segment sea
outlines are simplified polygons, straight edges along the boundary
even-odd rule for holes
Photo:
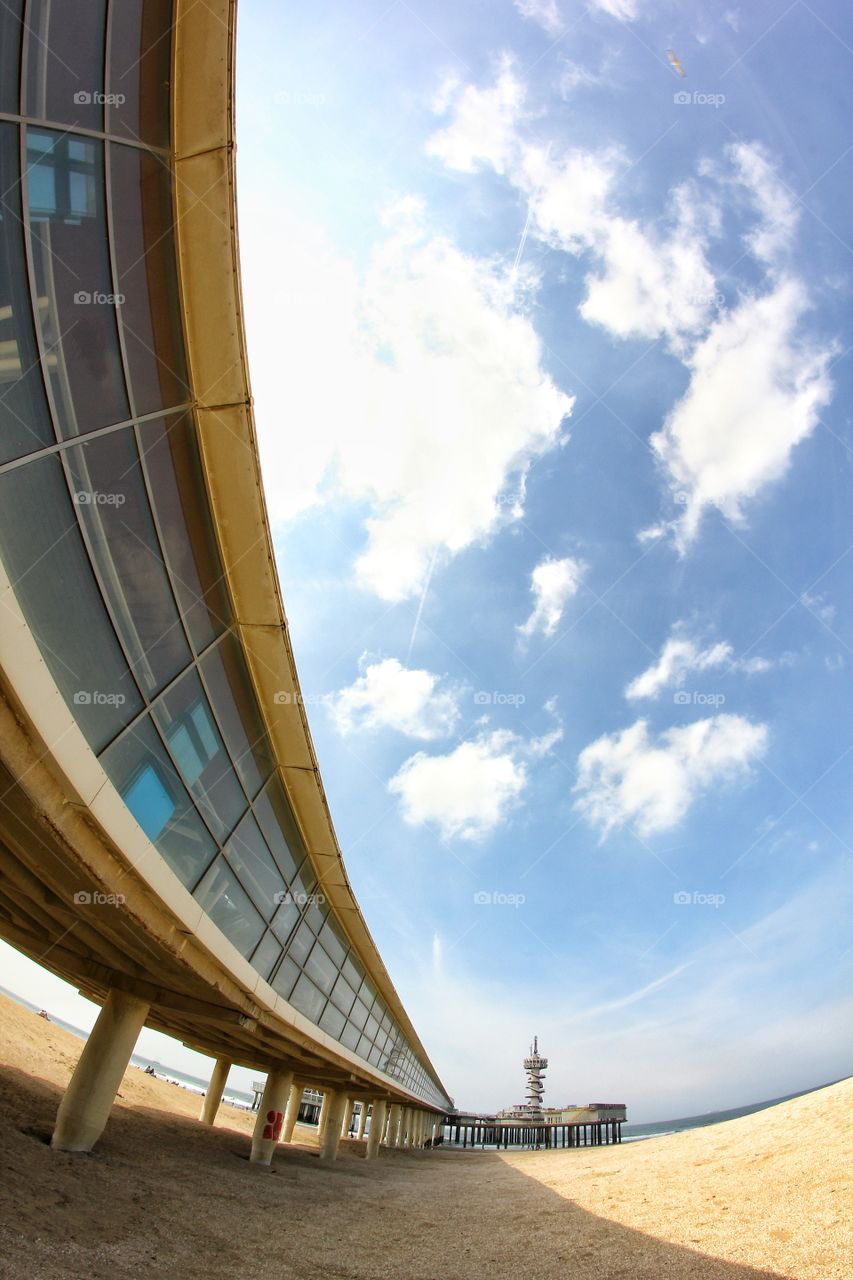
[[[139,1054],[134,1053],[131,1057],[131,1064],[143,1070],[150,1066],[158,1078],[175,1084],[201,1095],[207,1091],[208,1082]],[[223,1096],[226,1102],[250,1110],[255,1096],[227,1085]],[[88,1037],[88,1033],[46,1010],[52,1023],[85,1041]],[[24,1007],[37,1013],[41,1008],[16,993],[0,985],[0,992]]]
[[[692,1129],[705,1127],[752,1114],[818,1090],[828,1086],[823,1084],[809,1089],[731,1109],[645,1124],[622,1124],[622,1143],[648,1139]],[[201,1095],[206,1092],[208,1082],[138,1054],[132,1054],[131,1063],[143,1070],[150,1066],[158,1078],[174,1083]],[[239,1107],[251,1109],[254,1098],[252,1094],[226,1086],[225,1100]],[[84,1040],[89,1033],[48,1012],[51,1022]],[[0,985],[0,992],[31,1011],[38,1012],[40,1007]]]

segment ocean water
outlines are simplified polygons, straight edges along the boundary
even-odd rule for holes
[[[704,1127],[759,1112],[783,1102],[807,1095],[825,1087],[833,1081],[794,1093],[732,1109],[646,1124],[624,1124],[622,1128],[623,1142],[663,1136],[667,1134]]]
[[[201,1095],[206,1092],[208,1082],[173,1068],[162,1065],[159,1061],[134,1053],[131,1057],[131,1064],[143,1070],[148,1066],[152,1067],[155,1073],[160,1079],[168,1081]],[[224,1095],[224,1100],[238,1106],[250,1109],[253,1101],[253,1094],[227,1086]],[[88,1036],[87,1032],[54,1015],[48,1011],[51,1023],[73,1034],[82,1040],[86,1040]],[[40,1007],[14,992],[0,985],[0,992],[24,1007],[34,1012],[39,1012]]]

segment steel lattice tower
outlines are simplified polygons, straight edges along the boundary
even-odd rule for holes
[[[544,1090],[543,1078],[545,1070],[548,1066],[548,1059],[541,1055],[538,1050],[538,1038],[536,1036],[529,1056],[524,1059],[524,1067],[528,1077],[528,1082],[526,1100],[526,1108],[531,1119],[543,1120],[542,1105]]]

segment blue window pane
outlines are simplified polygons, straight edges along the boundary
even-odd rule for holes
[[[180,778],[168,758],[159,737],[146,717],[121,736],[101,757],[101,763],[130,810],[183,883],[191,889],[209,865],[216,852],[215,843],[200,818]]]
[[[247,801],[214,723],[212,715],[195,671],[190,671],[153,706],[152,715],[163,733],[182,776],[215,834],[224,842],[247,808]]]
[[[227,843],[224,850],[230,864],[235,868],[254,903],[266,920],[270,920],[277,911],[279,903],[283,903],[287,888],[272,859],[254,819],[250,812],[243,819]]]

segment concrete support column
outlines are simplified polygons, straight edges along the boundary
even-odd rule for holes
[[[417,1110],[415,1120],[415,1139],[414,1144],[417,1149],[422,1149],[424,1144],[425,1124],[425,1113]]]
[[[359,1140],[364,1138],[369,1105],[368,1099],[362,1099],[361,1108],[358,1125],[357,1136]]]
[[[321,1144],[325,1133],[328,1118],[329,1108],[331,1097],[330,1091],[327,1089],[323,1094],[323,1099],[321,1105],[317,1124],[318,1140]]]
[[[231,1060],[224,1058],[217,1058],[211,1076],[208,1089],[203,1100],[200,1116],[201,1123],[213,1126],[221,1101],[231,1065]]]
[[[288,1143],[292,1142],[294,1130],[304,1091],[301,1085],[293,1084],[288,1100],[282,1130],[281,1141]]]
[[[285,1113],[293,1080],[293,1071],[275,1067],[268,1074],[253,1133],[250,1161],[254,1165],[269,1166],[282,1134]]]
[[[387,1110],[387,1104],[385,1100],[378,1100],[373,1103],[370,1126],[367,1142],[365,1158],[370,1159],[376,1158],[379,1154],[381,1141],[385,1125]],[[365,1113],[367,1108],[367,1103],[365,1102]]]
[[[101,1135],[105,1127],[121,1081],[150,1008],[148,1003],[126,993],[111,989],[84,1047],[59,1107],[51,1145],[54,1149],[69,1151],[89,1151]]]
[[[401,1129],[402,1146],[407,1149],[411,1146],[412,1128],[412,1120],[413,1114],[411,1108],[407,1107],[403,1109]]]
[[[345,1139],[348,1136],[351,1125],[353,1109],[353,1100],[348,1096],[344,1098],[343,1117],[341,1127],[340,1136]]]
[[[330,1163],[337,1158],[343,1120],[349,1100],[345,1094],[337,1091],[333,1091],[328,1095],[330,1099],[326,1127],[322,1139],[320,1151],[321,1162]]]
[[[401,1124],[402,1108],[400,1104],[393,1104],[390,1108],[387,1141],[388,1148],[397,1148],[400,1144],[400,1130]]]

